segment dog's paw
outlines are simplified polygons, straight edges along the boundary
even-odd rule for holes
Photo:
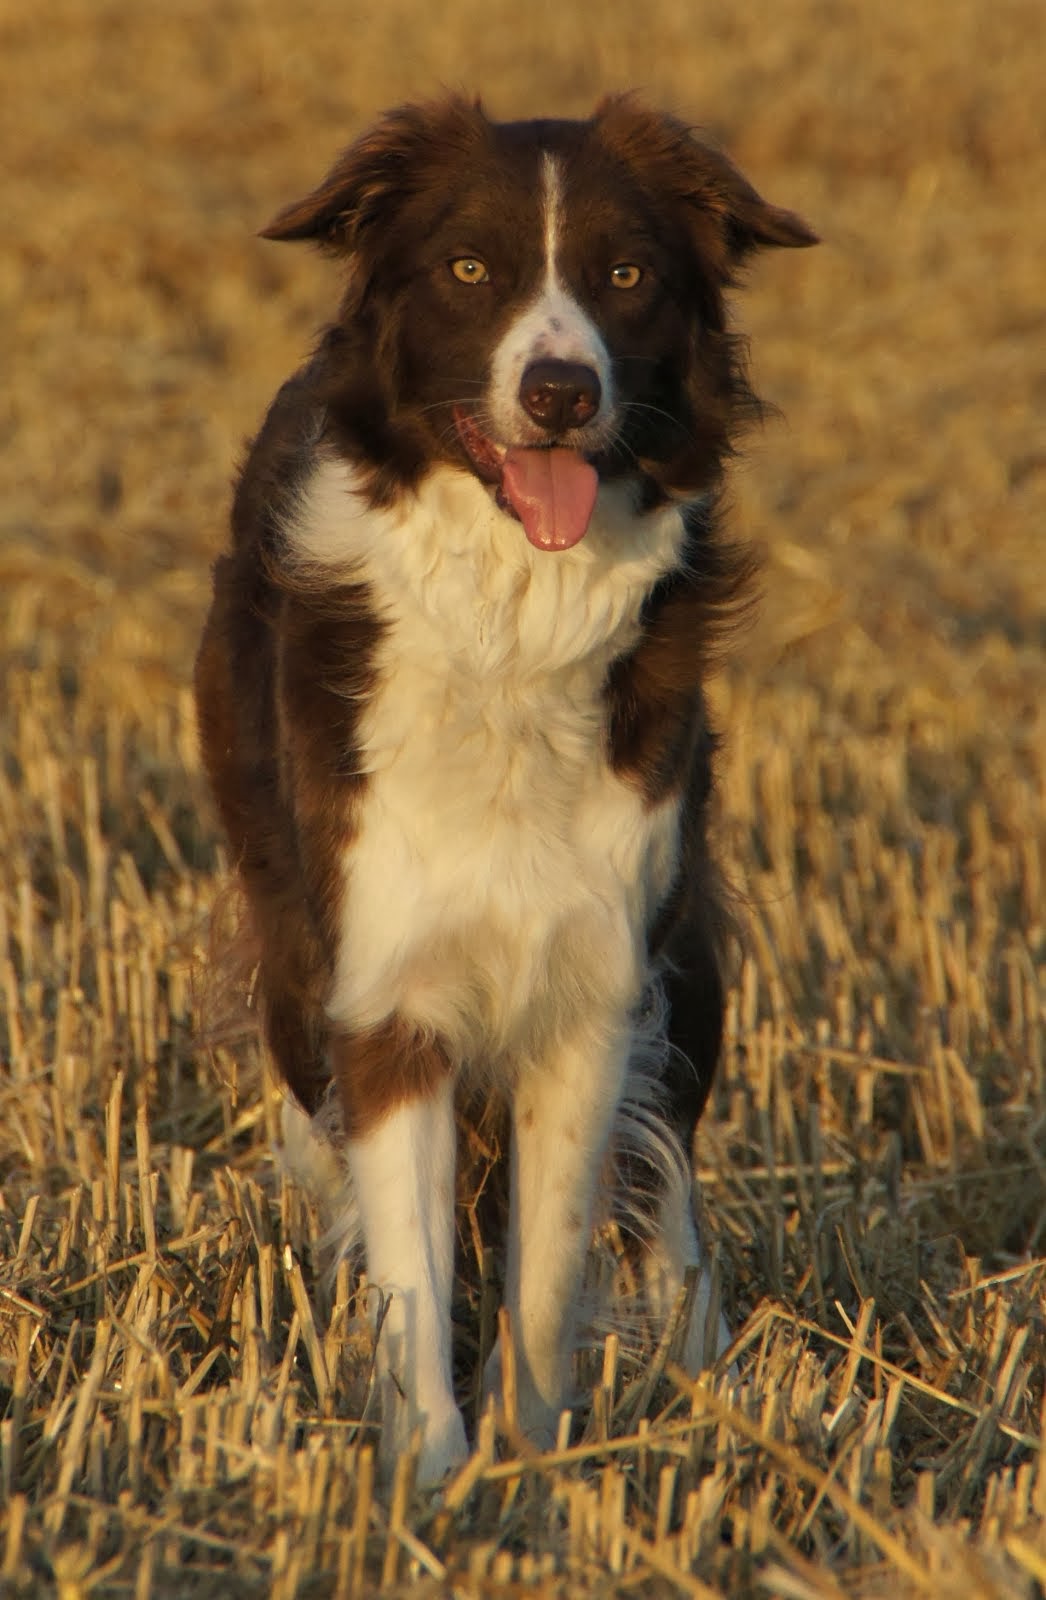
[[[438,1486],[450,1474],[458,1469],[470,1455],[461,1413],[456,1410],[437,1425],[426,1424],[421,1449],[418,1459],[416,1481],[419,1488],[432,1488]]]
[[[707,1295],[703,1296],[699,1290],[692,1310],[686,1338],[681,1353],[681,1364],[689,1376],[695,1378],[721,1359],[732,1343],[733,1333],[725,1318],[716,1310],[711,1316]],[[730,1368],[732,1375],[736,1376],[735,1368]]]
[[[468,1458],[470,1454],[461,1412],[455,1407],[427,1415],[422,1423],[421,1445],[416,1464],[416,1486],[423,1489],[436,1487]],[[386,1401],[379,1452],[379,1465],[384,1481],[392,1480],[398,1462],[411,1445],[415,1430],[402,1396],[397,1392],[390,1398],[386,1390]]]
[[[549,1404],[527,1380],[525,1374],[518,1374],[517,1379],[516,1408],[515,1422],[520,1433],[541,1451],[555,1447],[562,1406]],[[484,1369],[483,1399],[485,1408],[492,1400],[497,1411],[505,1413],[500,1344],[496,1345],[488,1359]]]

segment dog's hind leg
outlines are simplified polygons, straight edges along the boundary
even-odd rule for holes
[[[673,935],[674,944],[662,981],[668,1013],[668,1050],[660,1076],[661,1114],[679,1157],[663,1175],[653,1210],[653,1223],[645,1254],[643,1274],[648,1302],[656,1324],[669,1316],[688,1273],[697,1270],[700,1274],[681,1354],[682,1363],[693,1376],[725,1351],[731,1339],[729,1327],[712,1302],[710,1276],[703,1270],[700,1240],[694,1216],[692,1161],[695,1130],[712,1086],[721,1049],[724,1008],[724,985],[721,971],[722,917],[706,860],[702,867],[703,846],[691,868],[696,881],[704,882],[706,894],[696,899]]]
[[[730,1329],[714,1300],[718,1302],[702,1253],[690,1198],[690,1180],[682,1170],[667,1183],[660,1198],[652,1234],[643,1247],[641,1269],[644,1289],[653,1332],[659,1336],[671,1317],[689,1275],[697,1274],[696,1291],[690,1304],[687,1325],[678,1348],[679,1363],[694,1377],[726,1351],[731,1339]]]
[[[729,1330],[714,1301],[719,1300],[703,1260],[700,1238],[693,1210],[693,1176],[689,1148],[693,1125],[679,1115],[678,1083],[693,1075],[691,1064],[672,1055],[672,1048],[659,1030],[664,1011],[655,1005],[639,1025],[625,1092],[615,1124],[606,1180],[609,1219],[617,1224],[629,1267],[627,1278],[614,1285],[623,1298],[600,1303],[595,1326],[628,1330],[637,1311],[647,1337],[658,1343],[672,1319],[689,1278],[696,1277],[696,1288],[686,1308],[687,1325],[673,1336],[673,1354],[693,1376],[714,1361],[730,1343]],[[641,1298],[637,1307],[630,1293],[637,1288]]]

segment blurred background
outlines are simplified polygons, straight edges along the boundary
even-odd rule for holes
[[[749,1326],[743,1405],[870,1505],[906,1542],[878,1572],[892,1593],[969,1593],[970,1526],[976,1526],[984,1595],[1030,1594],[1044,1572],[1028,1531],[1031,1458],[1040,1453],[1046,1282],[1043,856],[1046,845],[1046,272],[1046,31],[1042,0],[919,0],[875,7],[837,0],[642,0],[350,4],[343,0],[52,0],[0,11],[0,1017],[0,1258],[13,1292],[0,1305],[1,1499],[18,1487],[0,1583],[40,1557],[58,1571],[63,1511],[51,1501],[56,1476],[107,1506],[63,1560],[109,1573],[106,1516],[149,1517],[176,1494],[202,1481],[262,1575],[312,1563],[320,1529],[347,1551],[349,1473],[338,1455],[326,1519],[261,1523],[237,1465],[249,1410],[258,1488],[275,1460],[303,1285],[287,1275],[316,1232],[269,1162],[274,1109],[243,1021],[203,1030],[197,992],[223,854],[201,773],[188,683],[243,443],[337,301],[337,267],[306,249],[263,243],[255,233],[386,105],[449,87],[481,93],[492,115],[586,114],[604,92],[628,88],[710,130],[769,200],[803,213],[824,239],[818,250],[761,257],[736,301],[759,391],[780,413],[748,441],[730,476],[734,528],[765,547],[764,603],[714,687],[722,725],[720,845],[745,919],[722,1070],[697,1149],[714,1268],[733,1327]],[[703,1464],[700,1438],[678,1489],[687,1519],[680,1551],[741,1595],[749,1548],[859,1568],[870,1548],[803,1473],[748,1470],[750,1429]],[[86,1402],[66,1430],[71,1394],[101,1315],[118,1317],[92,1355]],[[291,1392],[320,1449],[315,1394],[300,1360]],[[809,1564],[773,1593],[839,1595]],[[913,1578],[907,1548],[951,1578]],[[1033,1514],[1046,1517],[1046,1471],[1039,1467]],[[326,1344],[336,1365],[345,1289]],[[166,1544],[174,1594],[184,1548]],[[710,1504],[733,1517],[733,1554]],[[927,1519],[954,1523],[947,1553]],[[149,1594],[148,1551],[134,1593]]]
[[[785,415],[750,444],[735,484],[740,523],[768,546],[767,607],[743,659],[759,660],[764,688],[812,679],[834,704],[861,697],[861,718],[910,710],[927,744],[997,738],[1002,715],[1020,725],[1042,705],[1039,653],[1046,568],[1038,546],[1046,487],[1046,312],[1043,288],[1043,32],[1040,0],[938,0],[876,9],[825,0],[787,0],[777,6],[659,0],[641,5],[460,0],[445,9],[389,0],[378,7],[327,0],[178,0],[162,8],[109,0],[52,0],[2,23],[0,126],[7,170],[0,287],[6,309],[0,569],[8,644],[32,651],[95,648],[143,673],[152,694],[184,685],[212,553],[222,541],[230,475],[244,440],[336,301],[336,269],[314,255],[254,237],[275,210],[313,183],[335,153],[383,106],[450,86],[481,93],[493,115],[586,114],[602,93],[627,86],[711,130],[770,199],[807,214],[825,240],[810,256],[760,260],[739,314],[752,335],[757,386]]]
[[[602,93],[630,86],[710,130],[770,200],[803,212],[824,238],[815,252],[760,258],[737,302],[751,336],[756,387],[781,412],[749,444],[731,479],[736,527],[766,547],[765,602],[716,689],[729,740],[722,770],[723,847],[753,925],[742,997],[749,1026],[769,1016],[780,1034],[860,1039],[883,1056],[923,1061],[935,1038],[989,1079],[1040,1016],[1030,991],[1042,959],[1046,441],[1046,379],[1044,51],[1040,0],[930,0],[878,10],[823,0],[788,0],[773,9],[718,0],[591,5],[458,0],[452,8],[247,0],[179,0],[163,8],[97,0],[53,0],[3,21],[0,126],[7,169],[0,254],[5,380],[0,389],[0,659],[4,680],[6,895],[26,923],[10,946],[13,973],[24,975],[35,926],[62,923],[59,866],[91,872],[90,911],[104,921],[109,863],[127,855],[148,891],[158,885],[192,903],[209,896],[218,835],[199,777],[188,683],[214,555],[224,541],[230,482],[245,439],[337,300],[336,267],[307,250],[261,242],[256,230],[309,186],[380,107],[449,86],[481,92],[493,115],[586,114]],[[912,1152],[931,1148],[914,1119]],[[1028,1087],[1012,1059],[1010,1091]]]
[[[722,767],[722,847],[750,923],[733,1035],[742,1059],[748,1031],[769,1020],[779,1041],[825,1039],[919,1065],[947,1047],[983,1098],[1026,1097],[1024,1127],[1042,1096],[1041,1009],[1046,565],[1041,548],[1046,492],[1046,377],[1044,49],[1040,0],[930,0],[878,10],[823,0],[786,0],[772,10],[720,0],[534,4],[354,5],[331,0],[179,0],[161,9],[103,0],[56,0],[3,21],[0,127],[7,168],[0,259],[5,381],[0,388],[0,639],[4,873],[12,983],[32,971],[37,928],[45,1015],[65,983],[67,881],[86,874],[88,927],[110,921],[116,862],[185,909],[209,905],[221,846],[199,773],[189,683],[213,557],[224,541],[230,485],[245,440],[337,301],[337,266],[306,249],[263,243],[255,234],[278,208],[313,185],[337,151],[384,106],[448,86],[481,93],[492,115],[586,114],[604,92],[631,87],[711,131],[770,200],[802,212],[824,237],[816,251],[760,257],[738,299],[738,321],[751,333],[755,386],[780,412],[749,442],[731,478],[735,528],[765,546],[764,603],[715,689],[728,740]],[[911,1157],[960,1159],[945,1083],[935,1114],[867,1094],[870,1150],[888,1117]],[[1041,1194],[1024,1192],[1013,1222],[987,1228],[990,1242],[1034,1249],[1044,1229]],[[176,959],[170,941],[177,916],[155,952],[161,973]]]
[[[752,335],[757,388],[784,413],[750,444],[734,483],[739,525],[767,544],[766,607],[736,660],[757,667],[759,696],[811,692],[822,729],[833,712],[850,733],[901,728],[939,791],[942,812],[962,806],[970,748],[1005,763],[1042,728],[1046,352],[1042,10],[1038,0],[931,0],[883,9],[812,0],[766,6],[653,0],[643,5],[456,0],[454,6],[182,0],[161,8],[108,0],[52,0],[2,23],[0,127],[7,171],[0,263],[6,378],[0,393],[0,589],[7,660],[65,657],[124,675],[119,690],[155,705],[185,688],[212,555],[223,538],[230,476],[246,437],[336,301],[336,268],[307,252],[254,237],[276,208],[311,185],[337,151],[383,106],[450,86],[481,92],[493,115],[586,114],[602,92],[630,86],[711,130],[771,200],[803,211],[825,239],[805,257],[761,259],[739,314]]]

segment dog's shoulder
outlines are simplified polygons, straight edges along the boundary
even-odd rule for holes
[[[281,385],[257,434],[248,443],[235,485],[231,519],[233,552],[254,554],[271,551],[283,523],[293,507],[313,467],[317,446],[324,432],[330,361],[324,343],[307,363]]]

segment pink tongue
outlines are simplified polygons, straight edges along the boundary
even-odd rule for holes
[[[577,544],[585,534],[592,514],[598,488],[598,473],[578,452],[562,448],[545,449],[513,447],[506,452],[503,468],[502,489],[522,523],[528,540],[536,547],[546,550],[563,550]]]

